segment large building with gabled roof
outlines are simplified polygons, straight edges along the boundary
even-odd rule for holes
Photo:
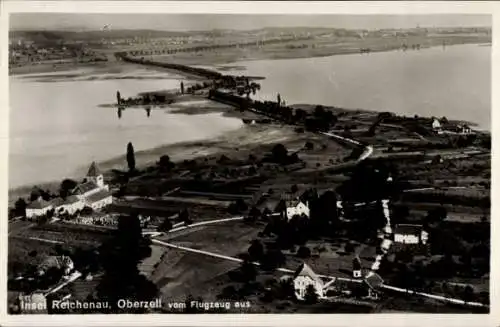
[[[293,277],[296,299],[303,300],[306,294],[307,288],[311,285],[313,286],[319,298],[324,297],[324,283],[320,277],[305,263],[302,263],[296,271]]]
[[[86,177],[86,181],[77,185],[71,192],[71,195],[64,199],[58,197],[49,201],[45,201],[40,197],[29,204],[26,209],[26,216],[29,218],[42,216],[47,214],[50,210],[54,209],[55,213],[60,214],[64,213],[73,214],[87,206],[95,210],[100,209],[112,203],[113,201],[112,195],[109,191],[109,187],[104,182],[103,174],[101,172],[98,168],[96,163],[93,161],[88,170]]]
[[[88,170],[85,182],[76,186],[72,193],[76,196],[86,205],[90,207],[95,210],[100,209],[112,203],[112,196],[109,191],[109,187],[104,182],[104,178],[102,173],[98,168],[96,163],[93,161]]]
[[[46,215],[50,210],[54,208],[52,203],[49,201],[45,201],[40,195],[36,200],[30,203],[26,206],[26,216],[27,218],[31,218]]]

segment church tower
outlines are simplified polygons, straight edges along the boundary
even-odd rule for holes
[[[95,162],[92,162],[92,163],[89,168],[87,175],[87,180],[95,183],[98,187],[103,188],[105,188],[103,175],[98,168]]]

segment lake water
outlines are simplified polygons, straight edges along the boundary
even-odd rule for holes
[[[127,142],[132,142],[136,151],[152,148],[160,145],[185,141],[204,139],[241,127],[242,122],[237,119],[224,117],[220,114],[194,115],[169,114],[162,110],[152,109],[149,119],[144,110],[128,109],[123,112],[122,118],[118,119],[116,109],[99,107],[99,105],[116,102],[116,91],[120,90],[122,97],[136,96],[138,92],[178,88],[180,81],[174,76],[166,77],[164,73],[139,70],[127,74],[141,79],[123,79],[123,74],[94,74],[81,71],[52,74],[36,74],[28,76],[10,76],[10,133],[9,180],[10,188],[25,185],[59,180],[65,177],[81,176],[92,160],[100,161],[125,154]],[[79,76],[68,78],[75,73]]]
[[[116,102],[115,93],[119,89],[125,98],[144,91],[178,88],[180,78],[149,70],[135,69],[122,74],[93,74],[85,71],[65,72],[48,75],[10,76],[10,187],[55,180],[81,173],[92,160],[103,160],[124,154],[127,142],[131,141],[137,151],[165,144],[207,138],[240,127],[241,121],[216,114],[200,115],[175,115],[153,110],[149,119],[143,110],[126,110],[119,121],[115,109],[99,107],[99,104]],[[474,45],[449,46],[444,50],[440,47],[416,51],[345,55],[317,58],[239,62],[246,70],[229,72],[267,77],[260,81],[262,88],[257,97],[275,101],[278,91],[287,104],[307,103],[396,112],[409,115],[442,116],[475,122],[483,129],[491,129],[491,47]],[[127,76],[135,79],[122,79]]]
[[[267,79],[259,81],[262,87],[257,98],[275,101],[278,91],[287,104],[320,104],[351,108],[395,112],[412,116],[416,114],[423,116],[444,116],[474,122],[481,129],[491,129],[491,47],[476,45],[457,45],[444,48],[438,47],[417,51],[400,51],[345,55],[315,58],[238,62],[238,66],[246,66],[245,70],[228,72],[236,75],[245,73],[255,76],[263,76]]]

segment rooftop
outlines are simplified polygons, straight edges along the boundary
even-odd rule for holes
[[[109,191],[105,190],[101,190],[87,197],[86,198],[87,201],[92,203],[97,202],[104,199],[112,196],[112,195]]]
[[[73,195],[69,196],[68,196],[65,201],[64,204],[71,204],[79,202],[80,200],[77,196]]]
[[[319,276],[305,263],[302,263],[296,271],[293,277],[294,279],[298,277],[299,276],[304,276],[309,277],[315,281],[320,283],[323,284],[323,282]]]
[[[50,207],[52,205],[51,202],[46,201],[41,198],[43,197],[39,197],[38,199],[34,201],[27,205],[26,209],[42,209]]]
[[[87,182],[86,182],[79,185],[73,190],[73,193],[82,195],[86,193],[95,189],[99,188],[98,185],[91,181]]]
[[[95,177],[101,175],[101,173],[96,164],[94,160],[90,166],[87,175],[89,177]]]
[[[64,204],[65,201],[60,197],[58,197],[53,199],[49,202],[55,207],[58,207]]]
[[[384,282],[382,278],[376,273],[370,273],[365,277],[364,281],[370,288],[375,289],[376,289],[381,286]]]
[[[423,228],[422,225],[406,224],[399,224],[401,225],[396,225],[394,229],[394,234],[406,234],[406,235],[410,234],[415,235],[419,235],[421,232]]]

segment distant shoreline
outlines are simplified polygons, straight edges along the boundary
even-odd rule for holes
[[[238,63],[246,61],[294,59],[316,58],[345,55],[361,54],[360,49],[352,46],[340,44],[337,48],[329,48],[325,49],[321,48],[311,49],[306,49],[310,51],[302,51],[295,49],[292,51],[281,51],[266,53],[264,50],[257,55],[247,57],[235,58],[223,58],[219,56],[214,56],[204,55],[191,59],[181,57],[180,59],[174,55],[162,56],[154,55],[145,57],[154,58],[151,60],[157,60],[162,57],[167,58],[172,58],[171,62],[188,65],[197,66],[212,66],[219,70],[228,72],[242,68]],[[106,62],[84,63],[76,63],[72,61],[56,64],[52,63],[42,63],[12,67],[9,66],[9,76],[23,75],[28,74],[67,71],[83,68],[106,68],[116,66],[120,66],[125,64],[117,61],[111,60]],[[400,45],[390,44],[371,48],[371,53],[402,51]],[[485,42],[482,40],[475,40],[470,42],[446,44],[446,47],[461,45],[466,45],[491,46],[491,42]],[[420,50],[443,46],[441,44],[426,44],[421,47]],[[416,50],[408,49],[407,51],[420,51]]]

